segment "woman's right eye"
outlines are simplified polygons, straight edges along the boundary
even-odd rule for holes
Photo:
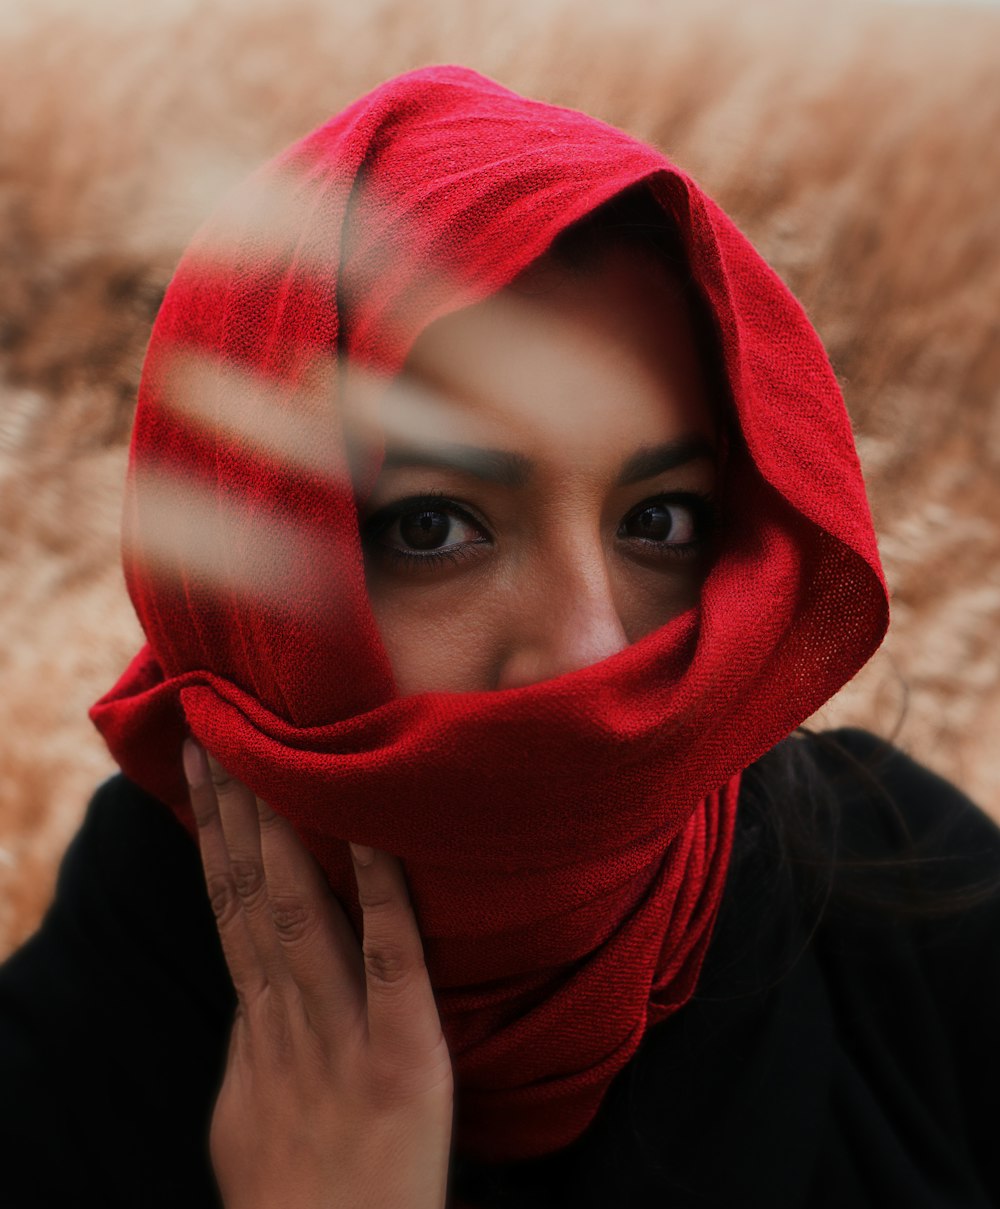
[[[377,512],[363,525],[363,543],[369,551],[414,564],[436,563],[445,558],[454,561],[470,552],[470,547],[488,544],[490,540],[483,527],[454,502],[433,497],[400,501]]]

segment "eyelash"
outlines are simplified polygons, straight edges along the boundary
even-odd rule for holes
[[[433,491],[398,501],[378,511],[364,522],[361,533],[362,543],[366,549],[407,569],[417,570],[447,563],[457,564],[471,555],[467,543],[439,550],[430,550],[421,554],[378,544],[376,539],[401,517],[422,510],[440,512],[455,516],[478,529],[485,530],[485,526],[468,511],[442,492]]]
[[[453,565],[475,556],[474,548],[487,542],[463,543],[441,549],[418,553],[380,544],[375,540],[401,517],[423,510],[438,512],[454,516],[480,530],[486,531],[486,526],[452,498],[441,492],[432,491],[398,501],[381,509],[362,523],[361,541],[367,551],[388,559],[405,570],[420,570],[449,563]],[[622,521],[623,525],[646,509],[657,504],[686,506],[691,510],[697,535],[692,541],[673,545],[642,538],[629,539],[642,543],[658,557],[674,561],[684,561],[699,557],[719,526],[714,498],[708,494],[696,492],[666,492],[647,498],[633,508]]]

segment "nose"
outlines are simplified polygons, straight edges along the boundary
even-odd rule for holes
[[[601,555],[593,555],[585,561],[569,559],[568,563],[549,562],[538,570],[530,586],[522,584],[515,613],[512,617],[507,648],[502,658],[497,679],[497,688],[517,688],[540,682],[596,663],[622,650],[629,642],[606,563]]]

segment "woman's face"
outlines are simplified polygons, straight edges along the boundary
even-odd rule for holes
[[[385,462],[362,511],[362,536],[370,601],[402,696],[429,690],[466,691],[517,687],[558,676],[612,655],[696,604],[710,553],[716,473],[716,427],[681,290],[666,269],[626,248],[610,248],[587,270],[568,270],[543,258],[508,291],[435,322],[422,334],[380,409],[379,424],[385,440]]]

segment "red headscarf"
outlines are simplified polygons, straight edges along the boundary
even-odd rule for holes
[[[525,99],[465,68],[437,66],[391,80],[311,133],[257,173],[204,228],[178,267],[155,325],[140,388],[127,487],[124,559],[129,590],[149,642],[91,714],[123,770],[192,827],[178,754],[187,729],[295,826],[358,923],[346,839],[372,844],[403,858],[456,1071],[458,1148],[489,1161],[535,1156],[566,1145],[586,1128],[611,1080],[636,1050],[644,1032],[692,995],[724,887],[740,772],[826,701],[871,656],[887,626],[887,598],[849,423],[825,352],[798,304],[722,211],[660,153],[585,115]],[[628,187],[644,181],[679,230],[695,284],[711,313],[731,397],[733,437],[723,488],[726,538],[696,607],[602,663],[532,686],[493,692],[399,695],[369,607],[338,392],[338,365],[348,358],[379,382],[398,372],[417,335],[435,318],[500,290],[545,251],[562,229]]]

